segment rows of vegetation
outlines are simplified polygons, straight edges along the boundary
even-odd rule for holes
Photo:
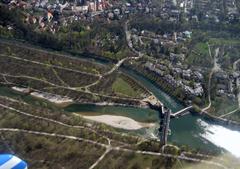
[[[139,105],[141,102],[121,99],[121,97],[132,97],[130,92],[127,96],[117,93],[111,95],[112,93],[108,91],[109,87],[108,84],[112,83],[111,78],[105,77],[101,80],[100,85],[93,86],[93,94],[89,91],[85,91],[85,86],[92,84],[98,81],[99,77],[98,74],[106,72],[109,67],[102,65],[93,63],[83,60],[69,57],[69,58],[64,55],[59,55],[39,50],[33,47],[29,48],[22,45],[24,44],[16,45],[3,42],[4,43],[0,43],[1,47],[0,63],[1,83],[8,83],[12,85],[23,87],[28,87],[33,89],[69,97],[76,101],[85,103],[106,102],[110,102],[131,105]],[[136,97],[140,97],[142,93],[147,93],[140,85],[131,80],[132,85],[135,83],[135,87],[131,87],[132,93],[136,92]],[[106,86],[100,86],[102,81],[108,85]],[[114,99],[110,96],[119,96]],[[85,69],[86,66],[89,69]]]
[[[149,94],[145,88],[144,88],[134,80],[128,76],[123,74],[121,74],[112,85],[112,88],[114,92],[124,94],[122,95],[127,95],[133,97],[147,97]]]
[[[60,66],[65,68],[69,68],[89,73],[99,74],[103,73],[107,71],[108,67],[97,63],[95,63],[81,59],[77,59],[66,55],[63,55],[55,53],[41,49],[39,49],[35,46],[29,46],[28,44],[13,42],[4,41],[0,41],[0,53],[2,54],[9,55],[13,55],[27,60],[40,62],[46,64],[57,66]]]
[[[121,73],[116,73],[103,77],[100,82],[96,85],[91,87],[91,91],[93,91],[99,93],[106,94],[114,96],[119,96],[135,98],[143,98],[150,94],[148,93],[149,92],[134,80],[130,77]]]

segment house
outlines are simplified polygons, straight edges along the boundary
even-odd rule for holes
[[[173,61],[184,61],[185,57],[185,55],[183,54],[178,54],[170,53],[170,60]]]
[[[113,10],[113,13],[116,15],[120,15],[121,13],[120,9],[117,8]]]
[[[188,31],[184,31],[183,33],[184,37],[188,38],[192,38],[191,37],[192,32]]]
[[[47,14],[47,18],[48,22],[51,22],[53,18],[53,16],[51,12],[48,12]]]
[[[194,73],[194,77],[196,81],[200,81],[199,82],[203,80],[203,76],[200,72],[196,71]]]
[[[74,6],[72,7],[72,11],[77,12],[87,13],[89,8],[89,6],[85,5],[83,6]]]
[[[191,78],[191,70],[189,69],[185,70],[183,70],[183,74],[182,74],[184,79],[190,80]]]

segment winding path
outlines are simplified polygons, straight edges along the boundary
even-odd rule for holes
[[[240,79],[238,78],[236,84],[238,92],[237,90],[238,93],[237,94],[238,104],[240,109]],[[233,63],[233,71],[236,72],[237,72],[237,65],[239,64],[240,60],[239,58],[238,60]]]
[[[204,112],[210,108],[212,104],[211,99],[211,83],[212,77],[214,73],[220,70],[220,68],[218,64],[217,63],[217,57],[219,53],[219,49],[218,47],[215,51],[215,55],[214,58],[213,58],[211,53],[211,49],[209,43],[207,43],[208,46],[209,56],[214,59],[213,60],[213,62],[214,64],[209,75],[208,84],[208,102],[209,102],[208,106],[207,106],[200,111],[203,112]]]

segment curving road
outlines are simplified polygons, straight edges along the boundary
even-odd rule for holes
[[[211,49],[209,43],[207,43],[208,46],[209,56],[214,59],[213,60],[213,62],[214,64],[209,75],[208,84],[208,99],[209,103],[208,106],[207,106],[200,111],[203,112],[204,112],[210,108],[212,104],[211,99],[211,83],[212,77],[214,73],[220,70],[220,66],[217,63],[217,57],[219,53],[219,49],[218,47],[215,51],[215,55],[214,58],[213,58],[211,53]]]

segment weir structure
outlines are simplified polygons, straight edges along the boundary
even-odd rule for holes
[[[170,109],[166,108],[163,103],[162,103],[153,95],[149,96],[149,97],[144,99],[143,102],[147,103],[151,109],[158,111],[159,115],[160,123],[159,121],[160,127],[158,130],[160,138],[161,144],[162,146],[166,144],[167,144],[167,139],[170,129],[169,130],[170,119],[172,118],[176,118],[180,116],[182,116],[189,113],[189,109],[190,111],[193,107],[194,106],[189,106],[182,109],[174,113],[172,113]]]
[[[159,133],[160,137],[161,145],[163,145],[167,144],[167,139],[169,131],[169,127],[171,114],[171,110],[170,109],[166,109],[166,112],[164,106],[163,107],[162,105],[161,110],[159,110],[160,120],[160,124]]]

